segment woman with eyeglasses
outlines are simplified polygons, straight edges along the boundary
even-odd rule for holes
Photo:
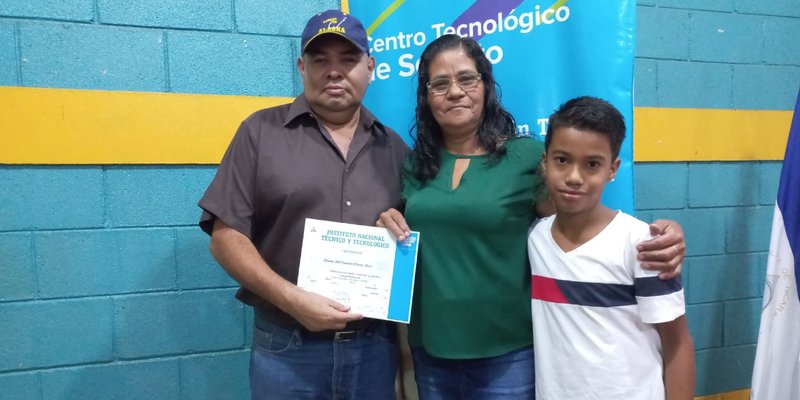
[[[394,208],[382,213],[376,225],[386,227],[402,241],[410,230],[421,231],[417,275],[408,339],[411,349],[416,381],[421,399],[534,399],[534,360],[532,344],[530,275],[526,245],[528,227],[535,217],[534,204],[546,204],[542,179],[537,172],[544,144],[532,138],[517,138],[515,120],[501,105],[490,63],[475,40],[445,34],[429,44],[420,56],[416,111],[416,142],[404,169],[403,184],[404,214]],[[681,231],[668,243],[683,244]],[[665,270],[672,271],[682,258],[681,253],[677,261]],[[538,207],[539,214],[551,213],[544,207]]]

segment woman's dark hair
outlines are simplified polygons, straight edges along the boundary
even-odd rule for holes
[[[506,153],[502,143],[515,136],[516,125],[513,116],[501,106],[499,90],[496,86],[491,64],[478,44],[473,39],[451,34],[439,37],[427,46],[420,57],[418,72],[416,118],[416,127],[411,129],[411,135],[416,139],[412,154],[412,170],[407,172],[421,184],[435,177],[439,173],[443,140],[441,128],[434,118],[428,99],[429,68],[433,60],[442,52],[461,47],[475,63],[484,85],[484,107],[477,135],[480,146],[487,151],[490,161],[494,161]]]

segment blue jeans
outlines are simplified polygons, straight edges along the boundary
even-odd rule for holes
[[[398,359],[396,343],[396,331],[393,323],[379,322],[375,327],[367,329],[357,336],[345,340],[310,337],[301,329],[288,329],[255,317],[250,366],[251,399],[393,399],[395,378]]]
[[[445,359],[432,356],[420,347],[412,347],[412,355],[420,400],[490,399],[535,399],[534,353],[532,347],[527,347],[495,357],[476,359]]]

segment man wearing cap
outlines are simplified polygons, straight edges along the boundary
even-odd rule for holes
[[[218,262],[242,286],[236,297],[256,309],[250,367],[251,398],[299,399],[304,398],[393,398],[396,367],[395,326],[390,322],[368,319],[349,311],[348,307],[325,297],[302,290],[296,286],[305,217],[372,226],[382,210],[400,206],[400,174],[408,148],[396,133],[379,122],[361,103],[376,62],[369,55],[366,31],[357,19],[336,9],[314,15],[305,26],[301,41],[302,54],[296,63],[303,80],[303,93],[290,104],[261,110],[248,117],[240,126],[226,152],[214,179],[199,203],[203,211],[199,226],[212,236],[210,250]]]

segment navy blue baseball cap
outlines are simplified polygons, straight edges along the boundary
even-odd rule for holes
[[[345,38],[363,52],[369,54],[369,48],[367,34],[361,22],[353,16],[336,9],[331,9],[315,15],[310,18],[307,23],[301,37],[301,53],[305,53],[308,44],[318,37],[328,34],[335,34]]]

